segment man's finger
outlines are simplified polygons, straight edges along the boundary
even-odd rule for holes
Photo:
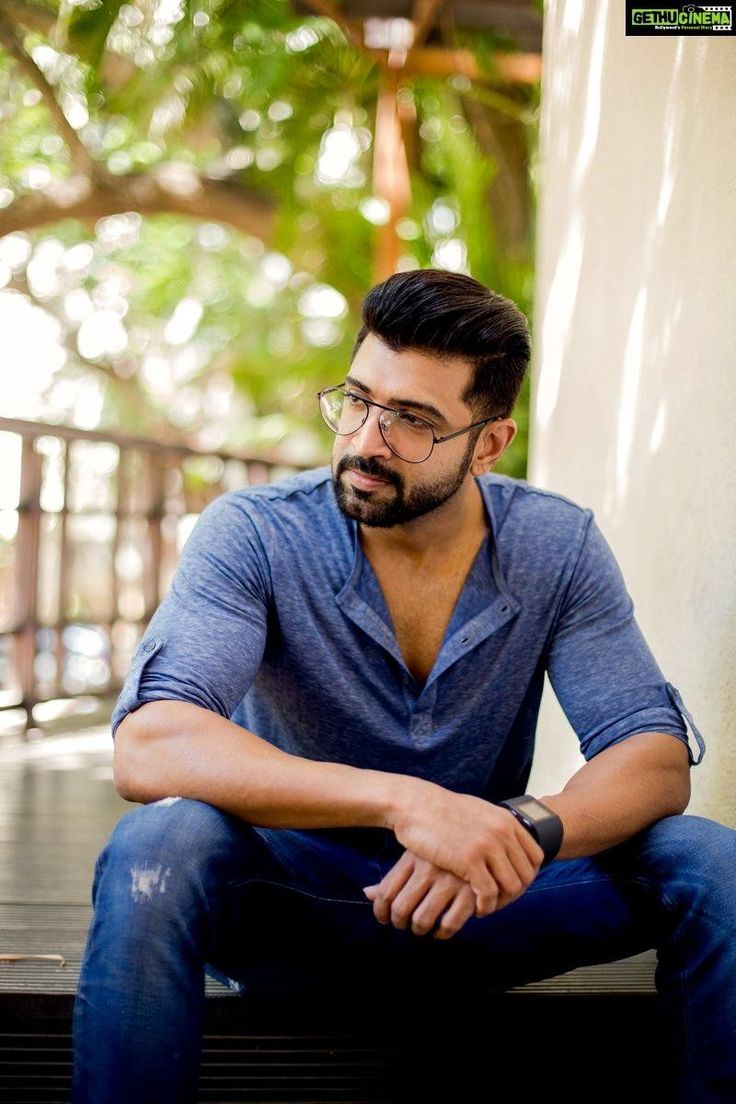
[[[443,884],[437,881],[414,909],[411,916],[411,931],[418,936],[423,936],[432,930],[438,918],[454,899],[458,892],[457,886],[453,884]],[[469,896],[473,895],[468,891]]]
[[[445,940],[450,938],[459,931],[469,918],[475,914],[475,899],[472,892],[464,892],[457,895],[452,903],[441,918],[436,930],[431,934],[434,939]]]
[[[377,885],[375,894],[372,898],[374,903],[374,914],[379,922],[386,924],[390,922],[391,907],[396,896],[411,876],[413,869],[413,857],[406,852]]]
[[[516,839],[516,845],[513,849],[511,856],[520,875],[532,878],[536,875],[536,871],[544,858],[544,853],[541,847],[533,838],[527,829],[520,824],[509,810],[506,810],[515,821]]]
[[[423,914],[432,916],[425,930],[430,929],[439,911],[448,901],[452,891],[438,892],[431,875],[414,871],[405,885],[395,897],[390,910],[390,919],[395,928],[405,930],[411,925],[415,934],[421,934],[420,925],[416,927],[416,910]],[[441,897],[441,908],[438,904],[432,913],[432,898]]]
[[[499,887],[490,871],[486,865],[478,876],[470,881],[470,886],[476,896],[476,916],[480,917],[490,915],[495,910],[499,894]]]

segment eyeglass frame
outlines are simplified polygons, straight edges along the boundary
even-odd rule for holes
[[[432,438],[432,446],[427,456],[418,461],[407,460],[398,453],[386,438],[380,415],[378,419],[379,431],[384,442],[391,451],[395,455],[404,462],[413,464],[425,462],[432,454],[435,445],[441,443],[468,432],[474,428],[494,421],[503,419],[503,415],[496,415],[476,422],[464,428],[437,438],[430,422],[418,414],[411,414],[419,421],[424,423],[430,431]],[[365,416],[356,428],[346,433],[341,433],[328,425],[329,429],[336,435],[349,436],[357,432],[366,422],[370,413],[369,407],[374,406],[395,414],[402,414],[406,412],[398,408],[387,406],[348,391],[343,384],[337,384],[321,390],[316,394],[320,405],[320,410],[322,414],[321,404],[322,396],[334,391],[343,390],[347,394],[353,395],[365,404],[366,408]]]

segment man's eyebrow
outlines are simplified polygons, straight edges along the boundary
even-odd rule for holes
[[[442,413],[436,407],[431,404],[414,399],[394,397],[389,400],[389,405],[405,407],[409,407],[426,413],[446,426],[450,424]],[[371,397],[372,392],[368,386],[348,374],[345,379],[346,384],[359,388]]]

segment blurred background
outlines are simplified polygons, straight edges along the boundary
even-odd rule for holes
[[[431,266],[470,274],[532,312],[535,188],[542,36],[542,3],[405,0],[259,0],[243,3],[167,0],[128,3],[52,2],[0,2],[0,706],[5,725],[30,729],[119,686],[146,622],[168,587],[183,544],[204,504],[222,491],[328,461],[331,439],[317,412],[316,391],[344,377],[367,289],[394,271]],[[517,477],[526,475],[529,384],[516,411],[520,434],[498,468]]]

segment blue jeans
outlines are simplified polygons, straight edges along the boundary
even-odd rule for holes
[[[663,1064],[673,1071],[675,1100],[689,1104],[732,1104],[736,1099],[736,830],[693,814],[666,817],[619,845],[589,857],[556,861],[543,868],[521,898],[485,918],[473,917],[447,942],[378,923],[361,886],[377,883],[404,852],[391,832],[377,828],[293,830],[256,827],[198,800],[172,798],[136,808],[122,817],[97,861],[92,894],[95,911],[85,950],[73,1020],[74,1061],[73,1104],[169,1104],[195,1101],[201,1052],[205,971],[254,997],[277,1003],[300,989],[347,982],[357,992],[358,960],[364,964],[360,985],[381,986],[417,965],[416,976],[452,978],[501,990],[589,964],[611,961],[657,947],[656,987]]]

